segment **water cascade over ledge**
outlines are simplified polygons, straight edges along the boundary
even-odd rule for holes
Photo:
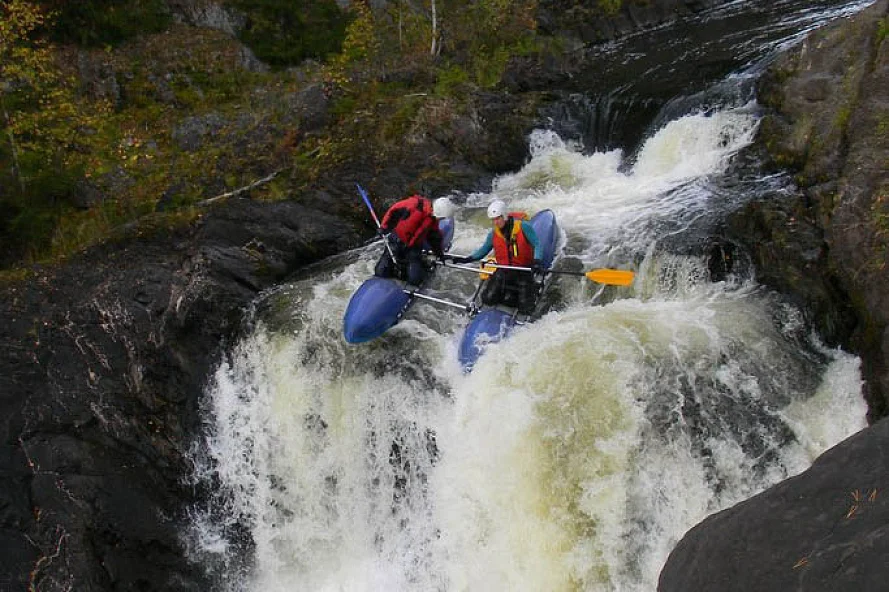
[[[467,253],[480,244],[488,227],[483,208],[494,198],[506,199],[511,209],[554,210],[562,230],[560,261],[584,269],[604,267],[636,270],[631,288],[607,287],[567,275],[554,282],[547,314],[487,350],[470,374],[462,374],[455,351],[467,319],[455,309],[416,304],[403,321],[378,340],[355,346],[342,340],[342,316],[351,293],[371,274],[381,246],[375,243],[337,257],[256,301],[249,334],[225,357],[207,394],[207,441],[194,455],[200,478],[213,483],[218,495],[208,507],[195,510],[191,530],[194,550],[217,568],[223,587],[230,590],[467,591],[613,590],[651,592],[673,544],[705,517],[806,469],[821,452],[866,426],[858,358],[823,346],[799,311],[757,284],[755,268],[740,254],[724,273],[715,274],[708,239],[725,215],[752,198],[791,190],[788,178],[760,173],[755,159],[743,157],[756,132],[758,117],[745,69],[718,83],[719,92],[677,112],[667,109],[636,153],[586,150],[552,131],[539,130],[530,138],[532,158],[519,172],[498,178],[489,194],[459,195],[455,252]],[[442,271],[430,287],[443,297],[464,302],[474,288],[474,277]]]

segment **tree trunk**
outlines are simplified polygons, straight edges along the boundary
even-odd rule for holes
[[[399,49],[403,52],[404,48],[403,35],[403,6],[401,2],[399,2],[397,11],[398,17],[398,31],[399,45]]]
[[[436,0],[431,0],[432,29],[432,39],[430,53],[431,56],[436,56],[439,50],[438,45],[438,38]]]
[[[18,181],[20,188],[23,193],[25,192],[25,183],[21,171],[19,163],[17,145],[12,130],[10,119],[5,104],[2,105],[4,119],[6,127],[7,135],[10,146],[12,158],[12,171],[14,176]]]

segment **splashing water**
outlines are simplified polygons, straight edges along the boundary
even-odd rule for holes
[[[452,309],[419,303],[381,339],[354,347],[343,342],[341,320],[351,294],[372,272],[379,244],[326,260],[324,273],[279,287],[256,302],[252,331],[227,355],[206,395],[207,438],[195,452],[196,481],[212,492],[210,503],[194,512],[191,531],[194,554],[219,576],[219,590],[280,591],[653,591],[667,555],[686,531],[706,517],[806,469],[819,454],[866,425],[858,358],[822,346],[799,312],[756,284],[750,269],[739,266],[723,278],[712,277],[701,241],[729,213],[759,194],[781,195],[784,181],[739,166],[738,153],[751,143],[759,122],[755,104],[744,104],[742,81],[761,71],[763,51],[791,42],[826,19],[853,13],[866,3],[780,5],[778,21],[756,20],[770,3],[753,6],[752,27],[735,27],[720,18],[753,3],[731,2],[700,17],[726,33],[704,44],[666,31],[674,61],[691,63],[699,53],[719,58],[724,37],[744,68],[721,83],[719,104],[693,112],[683,96],[662,111],[659,127],[632,156],[616,150],[588,153],[550,131],[536,131],[530,139],[531,159],[519,172],[496,179],[491,193],[460,196],[454,253],[474,251],[490,228],[483,209],[496,197],[524,211],[554,210],[562,231],[560,257],[582,268],[611,267],[637,271],[633,287],[617,289],[570,277],[557,278],[548,294],[552,305],[543,317],[488,348],[469,375],[462,374],[455,351],[466,319]],[[443,269],[429,285],[439,296],[463,303],[475,288],[476,278]],[[644,62],[638,71],[670,81],[673,66],[656,71]],[[649,59],[645,50],[621,52],[628,61]]]
[[[546,131],[532,138],[533,159],[519,173],[499,178],[491,195],[470,195],[458,216],[456,252],[478,246],[488,228],[480,211],[493,197],[506,198],[512,208],[554,209],[565,235],[563,254],[587,265],[639,266],[635,286],[609,297],[572,277],[560,281],[561,302],[542,318],[489,348],[469,375],[460,373],[455,350],[465,319],[452,310],[416,305],[402,322],[377,341],[350,347],[341,338],[341,319],[350,295],[372,271],[378,245],[351,253],[337,271],[282,287],[257,304],[256,328],[221,365],[208,395],[208,442],[200,466],[219,487],[212,509],[194,515],[195,551],[219,568],[222,585],[233,590],[465,591],[654,590],[662,563],[683,533],[700,520],[806,468],[818,454],[866,425],[857,358],[821,346],[795,311],[745,277],[710,283],[704,258],[667,252],[658,246],[666,234],[680,234],[701,219],[735,207],[741,198],[713,190],[713,180],[731,173],[732,156],[751,141],[757,122],[748,107],[683,117],[666,125],[643,146],[630,169],[622,170],[620,153],[584,154]],[[441,272],[431,287],[457,300],[471,293],[475,279]]]

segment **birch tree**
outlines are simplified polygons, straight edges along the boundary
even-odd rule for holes
[[[50,77],[48,65],[51,58],[48,50],[43,43],[33,38],[36,30],[44,25],[47,17],[38,7],[20,0],[9,0],[0,9],[0,94],[0,107],[2,111],[4,131],[8,142],[12,161],[12,174],[18,182],[21,190],[25,191],[25,179],[21,168],[19,155],[21,151],[17,137],[18,120],[13,111],[14,95],[24,89],[39,87],[44,85]]]
[[[75,81],[63,73],[56,63],[53,48],[40,36],[50,27],[53,14],[26,0],[7,0],[0,8],[0,112],[5,139],[8,144],[12,162],[12,173],[22,191],[26,190],[30,169],[46,170],[51,163],[64,167],[70,165],[77,156],[74,147],[82,129],[95,127],[110,112],[110,105],[101,101],[86,105],[77,97]]]
[[[431,25],[432,29],[430,55],[434,57],[438,54],[439,50],[438,41],[438,32],[437,9],[436,0],[431,0]]]

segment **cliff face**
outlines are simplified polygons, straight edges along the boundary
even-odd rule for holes
[[[198,396],[227,339],[237,330],[241,310],[260,290],[278,281],[290,270],[356,244],[358,231],[331,215],[293,203],[259,204],[237,199],[174,231],[143,224],[120,240],[95,249],[61,268],[39,270],[32,281],[6,286],[0,305],[0,350],[0,404],[3,484],[0,488],[0,581],[14,584],[14,588],[98,590],[115,589],[208,590],[204,574],[186,561],[181,539],[186,504],[198,494],[183,481],[189,470],[185,453],[198,424]]]
[[[538,4],[538,19],[540,28],[547,33],[574,38],[583,43],[592,43],[613,40],[643,28],[651,28],[674,20],[679,17],[699,12],[723,3],[721,0],[662,0],[654,2],[635,0],[628,0],[616,2],[578,2],[574,0],[541,0]]]
[[[777,165],[795,171],[801,197],[786,203],[756,203],[732,221],[735,236],[754,253],[763,281],[796,298],[812,312],[822,334],[834,345],[840,345],[861,356],[872,421],[889,413],[889,300],[885,288],[889,279],[886,258],[889,236],[889,112],[889,44],[886,40],[887,3],[882,0],[854,18],[820,31],[778,59],[759,83],[759,101],[768,110],[761,127],[759,142]]]
[[[760,101],[768,111],[758,140],[778,165],[794,170],[801,191],[798,200],[752,204],[733,219],[729,230],[754,253],[760,280],[791,296],[810,313],[827,339],[861,355],[872,422],[886,415],[889,392],[889,317],[886,262],[889,183],[889,45],[886,34],[889,2],[881,0],[862,13],[816,33],[777,60],[760,83]],[[712,516],[688,532],[673,551],[662,572],[658,589],[664,592],[696,590],[841,590],[878,591],[887,588],[883,567],[889,559],[889,498],[884,494],[889,484],[885,464],[889,443],[889,420],[883,419],[823,455],[807,471],[729,509]]]

